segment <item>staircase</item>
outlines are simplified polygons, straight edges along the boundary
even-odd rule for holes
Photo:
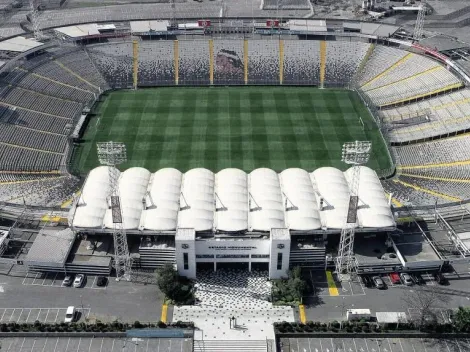
[[[310,267],[325,268],[325,259],[326,251],[324,241],[317,241],[307,244],[298,244],[294,243],[291,245],[290,256],[290,267],[298,266],[305,267]]]
[[[237,352],[241,351],[258,352],[269,352],[274,350],[272,349],[273,341],[272,340],[194,340],[194,345],[193,352],[230,352],[232,351]]]

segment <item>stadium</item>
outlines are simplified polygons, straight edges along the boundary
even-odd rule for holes
[[[166,263],[175,263],[180,273],[194,279],[198,270],[235,265],[269,271],[270,278],[282,277],[290,266],[326,268],[334,265],[340,235],[346,224],[354,182],[354,170],[340,160],[344,142],[371,141],[372,149],[368,163],[359,167],[357,217],[352,224],[355,232],[354,265],[356,272],[436,270],[451,262],[467,259],[466,235],[469,216],[469,143],[470,79],[462,65],[437,49],[402,38],[399,26],[371,23],[306,20],[246,23],[234,30],[225,21],[214,19],[196,22],[159,20],[90,23],[48,28],[57,39],[43,42],[32,37],[14,36],[0,43],[0,52],[10,56],[1,69],[0,193],[4,232],[1,242],[3,265],[26,265],[31,271],[63,271],[111,275],[115,263],[116,199],[120,202],[121,224],[135,271],[152,270]],[[101,165],[96,144],[111,141],[125,144],[127,156],[115,172],[113,166]],[[115,180],[119,198],[111,199]]]

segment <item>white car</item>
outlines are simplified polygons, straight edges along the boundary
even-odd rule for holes
[[[85,279],[85,275],[83,274],[77,274],[73,283],[73,287],[78,288],[82,287],[82,286],[84,283]]]
[[[73,306],[69,306],[67,309],[64,321],[66,323],[70,323],[74,321],[75,319],[75,307]]]
[[[413,281],[410,275],[406,273],[401,273],[400,276],[402,283],[407,286],[411,286],[413,285]]]

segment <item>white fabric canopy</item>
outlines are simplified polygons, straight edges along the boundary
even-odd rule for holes
[[[250,207],[249,228],[253,231],[269,231],[273,228],[281,228],[285,227],[284,214],[284,207],[278,174],[273,170],[265,168],[260,168],[251,172],[249,176]]]
[[[139,228],[140,220],[143,209],[143,201],[145,198],[149,181],[151,175],[149,171],[143,168],[137,167],[128,169],[121,173],[118,184],[123,225],[123,229],[135,229]],[[107,228],[113,228],[112,214],[112,210],[108,209],[106,213],[104,223]]]
[[[335,229],[340,229],[344,227],[346,221],[350,195],[348,182],[346,180],[342,171],[332,167],[322,167],[311,173],[312,182],[316,185],[318,193],[316,194],[317,202],[320,209],[320,200],[323,199],[323,208],[320,213],[322,220],[322,224],[328,228]]]
[[[360,167],[358,197],[359,197],[358,212],[358,222],[360,226],[373,228],[380,227],[393,227],[395,224],[394,218],[387,200],[384,194],[384,190],[374,170],[367,167]],[[352,167],[345,172],[346,178],[351,186],[353,171]]]
[[[304,231],[321,229],[321,222],[314,190],[308,172],[304,170],[296,168],[291,168],[280,173],[281,186],[286,212],[286,219],[287,227],[292,230]]]
[[[143,213],[141,223],[141,228],[159,231],[171,231],[176,230],[179,207],[179,203],[181,190],[182,174],[180,171],[172,168],[167,168],[157,171],[152,177],[149,186],[149,195],[146,199],[146,209]]]
[[[87,178],[78,201],[73,220],[73,226],[88,228],[102,228],[104,217],[108,207],[107,201],[107,197],[110,189],[108,167],[106,166],[100,166],[90,171]]]
[[[197,168],[189,171],[184,174],[180,201],[180,211],[178,217],[178,228],[193,228],[197,231],[208,231],[213,229],[215,207],[214,188],[215,178],[212,172],[203,168]]]
[[[216,174],[216,226],[217,230],[231,232],[248,230],[248,195],[247,174],[239,169],[225,169]]]
[[[351,169],[344,173],[332,167],[322,167],[309,174],[305,170],[293,168],[285,170],[279,175],[274,171],[266,168],[256,169],[249,174],[237,169],[225,169],[214,175],[211,171],[201,168],[190,170],[184,174],[173,168],[162,169],[151,175],[148,170],[141,168],[131,168],[120,174],[118,183],[120,194],[124,228],[129,229],[145,229],[159,231],[174,231],[178,228],[192,228],[196,231],[210,231],[215,230],[225,232],[256,231],[269,231],[274,228],[287,228],[294,231],[311,231],[323,228],[337,230],[344,227],[349,206]],[[109,188],[108,167],[102,166],[91,171],[84,185],[72,222],[74,226],[84,228],[112,228],[113,224],[108,202]],[[368,228],[390,228],[396,225],[382,186],[375,172],[367,167],[361,167],[358,192],[359,200],[357,226]]]

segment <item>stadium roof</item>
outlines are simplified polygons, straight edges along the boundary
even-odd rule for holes
[[[26,256],[26,262],[30,265],[38,264],[52,266],[50,267],[59,266],[64,266],[66,260],[74,242],[75,235],[71,229],[67,228],[64,229],[50,228],[41,229]]]
[[[99,35],[100,33],[98,28],[98,24],[94,23],[93,23],[88,24],[76,25],[71,26],[56,28],[55,31],[59,32],[67,36],[72,38],[76,38],[93,35]]]
[[[345,224],[349,206],[351,169],[345,172],[331,167],[322,167],[311,173],[301,169],[288,169],[278,174],[273,170],[265,168],[257,169],[248,174],[238,169],[224,169],[215,174],[207,169],[199,168],[190,170],[183,174],[179,170],[168,168],[159,170],[153,174],[143,168],[131,168],[120,173],[118,185],[121,198],[121,205],[124,228],[130,229],[161,231],[174,231],[178,228],[192,228],[198,231],[242,232],[247,231],[269,231],[274,228],[282,228],[286,227],[292,231],[312,231],[324,229],[341,229]],[[78,228],[112,228],[111,212],[106,198],[109,193],[108,167],[102,166],[91,171],[85,183],[72,220],[72,225]],[[367,167],[361,167],[359,186],[359,206],[356,226],[366,228],[390,228],[395,226],[394,218],[380,182],[375,172]]]
[[[164,32],[168,31],[168,27],[170,26],[170,22],[167,20],[154,20],[150,21],[132,21],[130,22],[131,32],[135,33],[158,32]]]
[[[28,39],[24,37],[20,36],[18,36],[13,38],[5,40],[0,42],[0,51],[24,52],[25,52],[36,47],[43,45],[43,43],[35,40],[36,39]]]

